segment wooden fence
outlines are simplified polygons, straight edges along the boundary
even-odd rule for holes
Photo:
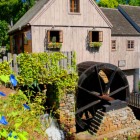
[[[13,54],[9,53],[8,52],[7,56],[4,56],[3,59],[0,59],[0,63],[3,61],[11,61],[9,60],[13,59],[11,63],[9,65],[11,68],[11,70],[15,71],[16,75],[20,74],[19,73],[19,66],[16,61],[17,56],[21,55],[19,54],[20,55],[15,54],[11,55]],[[72,69],[68,70],[67,65],[68,63],[70,67],[73,65],[72,58],[73,60],[73,52],[59,52],[62,53],[68,58],[66,59],[61,59],[58,63],[59,66],[63,66],[59,68],[63,69],[67,69],[69,72],[69,74],[71,70],[74,71]],[[48,53],[47,51],[46,53]],[[53,53],[52,51],[51,53]]]
[[[129,95],[129,99],[128,104],[137,108],[140,108],[140,95],[137,93],[130,93]]]

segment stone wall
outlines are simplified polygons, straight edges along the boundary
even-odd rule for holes
[[[49,104],[50,108],[54,106],[56,108],[53,108],[54,112],[55,110],[59,110],[60,112],[56,114],[56,118],[58,119],[58,122],[60,126],[60,129],[63,130],[63,131],[65,135],[66,139],[70,140],[74,139],[75,134],[76,130],[75,112],[75,97],[74,93],[66,93],[62,98],[56,106],[56,96],[57,96],[55,92],[54,93],[55,89],[52,85],[48,86],[46,95],[47,97],[46,103],[47,102]]]
[[[60,121],[60,127],[63,129],[67,139],[72,139],[70,140],[74,139],[75,134],[76,130],[76,126],[75,126],[76,124],[74,111],[75,109],[75,98],[73,94],[69,93],[68,94],[67,93],[63,99],[62,98],[59,105],[60,115],[59,113],[60,117],[59,115]]]
[[[132,109],[128,107],[124,107],[126,108],[119,109],[114,111],[112,111],[105,113],[100,110],[97,111],[96,114],[93,119],[91,123],[91,128],[89,131],[94,134],[94,135],[82,133],[77,134],[76,137],[77,140],[104,140],[104,138],[107,138],[107,140],[126,140],[129,138],[127,137],[133,138],[137,137],[136,136],[140,138],[140,121],[137,120],[133,113]]]
[[[109,132],[111,132],[122,129],[129,127],[131,127],[137,124],[137,121],[135,116],[134,116],[133,112],[129,107],[125,107],[125,108],[120,109],[113,111],[112,111],[105,113],[99,110],[97,112],[95,117],[94,118],[92,123],[93,127],[92,127],[96,133],[96,135],[101,135],[105,134]]]

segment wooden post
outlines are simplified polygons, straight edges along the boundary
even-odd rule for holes
[[[18,74],[18,69],[16,60],[17,54],[13,54],[13,66],[14,64],[13,68],[16,74],[17,76]]]
[[[72,62],[73,56],[73,50],[71,53],[71,65],[73,65],[73,60]],[[72,68],[72,72],[74,72],[74,68]]]
[[[7,56],[4,56],[3,59],[3,61],[7,61]]]
[[[20,65],[18,63],[17,65],[18,71],[18,75],[20,73],[19,69]],[[18,56],[21,56],[21,54],[18,54]],[[20,64],[20,59],[19,62]],[[29,55],[31,55],[30,53]]]
[[[2,59],[0,59],[0,63],[2,63]]]
[[[67,69],[67,59],[68,58],[64,59],[64,69]],[[64,53],[64,54],[67,58],[67,53],[65,52]]]
[[[60,70],[64,68],[62,67],[63,65],[63,61],[65,60],[61,59],[60,62]],[[63,53],[62,51],[61,53]]]
[[[72,62],[71,57],[71,52],[68,52],[67,57],[68,55],[68,62],[70,68],[71,66],[71,60]],[[71,71],[71,67],[68,72],[70,75]]]
[[[9,53],[7,54],[8,58],[8,62],[11,61],[11,53]],[[9,65],[11,68],[12,71],[12,63],[13,62],[9,63]]]

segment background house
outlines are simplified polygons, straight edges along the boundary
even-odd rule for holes
[[[139,72],[139,51],[140,39],[140,34],[131,24],[125,17],[125,16],[121,14],[121,12],[117,9],[105,8],[101,8],[104,13],[113,25],[113,27],[111,30],[111,51],[110,58],[111,56],[111,61],[110,63],[117,65],[118,65],[118,61],[123,60],[125,61],[125,66],[121,67],[120,67],[123,71],[127,77],[128,81],[129,81],[130,89],[131,92],[136,91],[137,91],[138,87],[139,78],[137,74],[135,74]]]
[[[127,19],[138,32],[140,32],[140,14],[139,16],[140,11],[140,7],[138,6],[134,6],[122,5],[118,5],[118,7],[117,7],[120,12],[126,17],[124,18],[128,18]],[[140,54],[139,56],[139,66],[140,68]],[[139,53],[140,51],[140,43],[138,47],[139,49]],[[140,73],[140,69],[139,68],[139,73],[138,74]],[[139,77],[140,79],[140,74]]]
[[[76,51],[77,57],[77,63],[85,61],[93,61],[111,63],[121,67],[120,68],[125,72],[128,77],[131,93],[133,90],[138,91],[138,79],[134,77],[136,77],[135,72],[139,68],[137,64],[138,56],[138,51],[136,47],[139,43],[138,39],[140,35],[127,20],[118,10],[110,11],[108,15],[104,10],[102,11],[93,0],[56,0],[40,0],[17,22],[9,32],[10,37],[11,41],[11,53],[20,53],[24,51],[31,52],[43,52],[51,48],[56,41],[55,45],[60,45],[63,47],[60,49],[56,49],[52,48],[50,50],[65,51]],[[103,44],[99,49],[91,48],[89,44],[92,42],[100,42]],[[127,28],[128,25],[129,31]]]

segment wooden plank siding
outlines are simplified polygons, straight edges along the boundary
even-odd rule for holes
[[[92,28],[72,27],[55,27],[54,30],[62,30],[63,32],[63,41],[61,51],[76,51],[77,57],[77,63],[79,63],[85,61],[92,61],[105,62],[109,62],[109,55],[111,40],[110,41],[111,32],[110,28],[96,28],[95,31],[103,31],[104,40],[102,45],[98,51],[96,50],[91,49],[88,45],[88,32],[93,29]],[[47,30],[51,30],[51,27],[44,27],[32,26],[32,52],[44,52],[44,48],[45,46],[40,42],[44,42],[45,38],[45,33]]]
[[[93,0],[80,0],[80,13],[75,13],[77,14],[71,13],[70,12],[70,0],[51,0],[45,5],[44,6],[35,16],[29,23],[32,25],[48,25],[73,26],[92,26],[105,27],[109,27],[108,23],[107,25],[107,21],[105,21],[101,15],[102,15],[102,12],[98,9],[95,7],[95,2],[94,4]]]
[[[116,40],[116,50],[112,50],[111,53],[111,59],[110,63],[115,65],[118,66],[118,60],[126,60],[126,66],[124,67],[119,67],[123,70],[130,69],[134,69],[139,68],[139,47],[140,41],[139,37],[129,36],[113,36],[112,35],[111,40]],[[134,40],[134,50],[127,50],[127,40]]]

